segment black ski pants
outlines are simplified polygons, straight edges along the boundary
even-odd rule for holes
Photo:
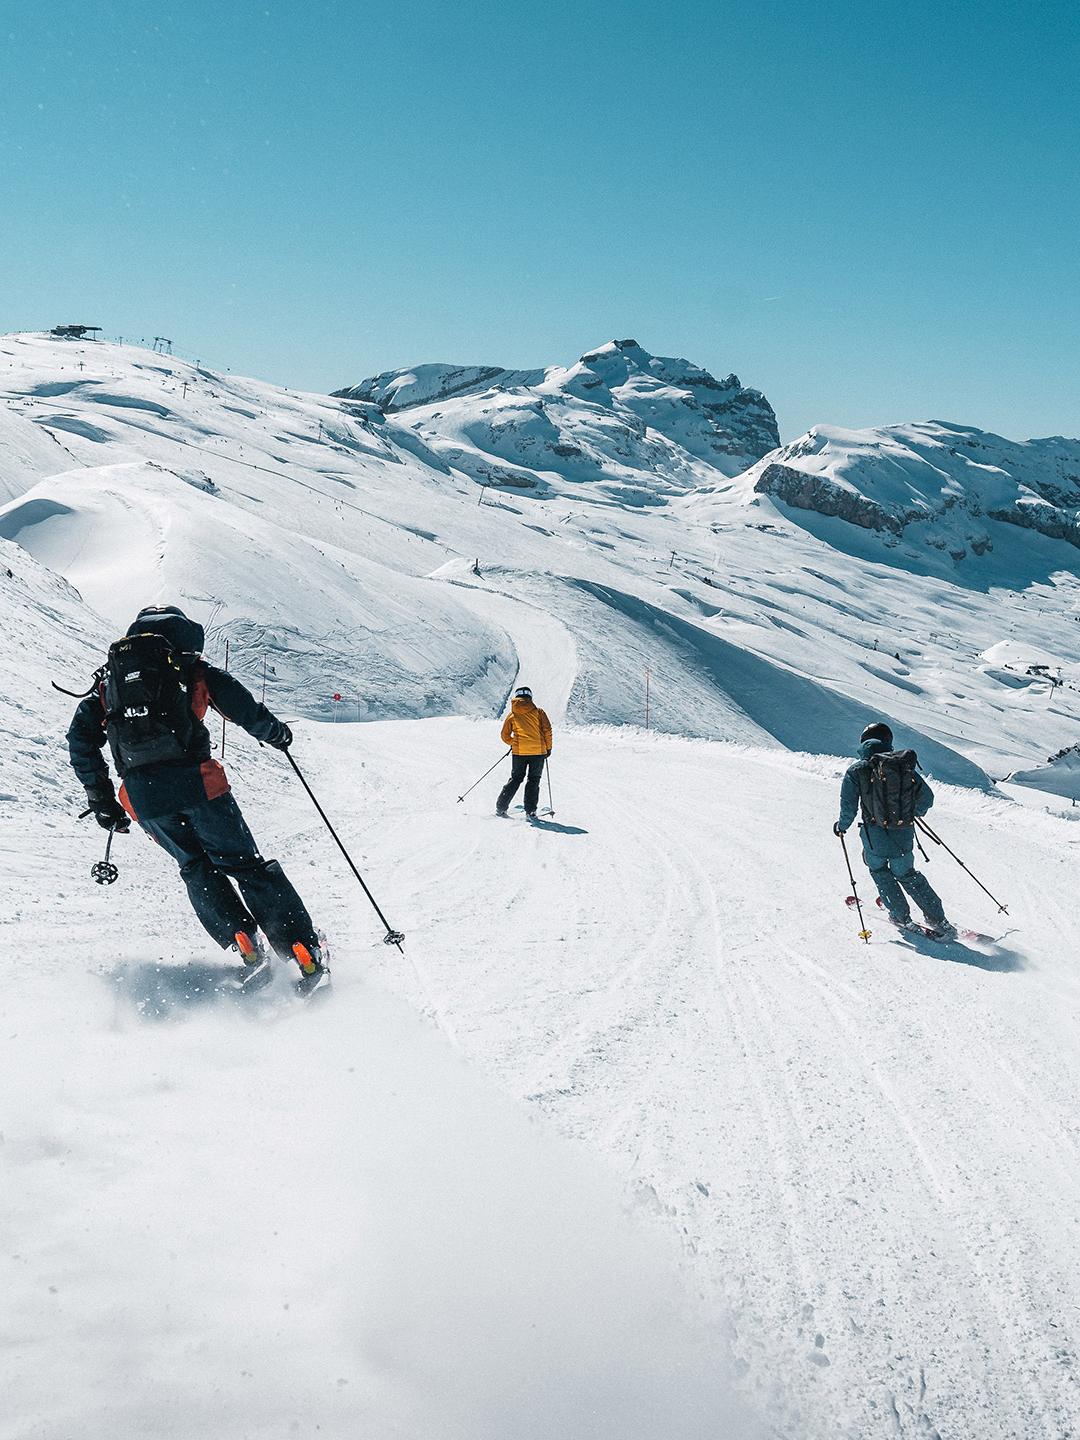
[[[546,757],[542,755],[513,755],[510,779],[501,790],[496,803],[497,810],[505,811],[527,775],[528,777],[524,794],[524,807],[526,812],[530,814],[536,811],[539,798],[541,778],[543,771]]]
[[[177,862],[195,913],[211,937],[224,948],[232,944],[237,930],[251,934],[260,927],[278,956],[293,959],[292,946],[299,942],[310,948],[318,942],[310,914],[276,860],[264,860],[231,792],[179,812],[138,822]]]

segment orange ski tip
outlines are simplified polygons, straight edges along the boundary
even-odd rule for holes
[[[245,958],[252,958],[256,956],[257,952],[257,947],[255,942],[252,937],[245,932],[239,931],[235,933],[234,939],[238,949]]]
[[[309,950],[301,941],[292,946],[293,953],[302,970],[306,974],[313,974],[317,967],[316,963]]]

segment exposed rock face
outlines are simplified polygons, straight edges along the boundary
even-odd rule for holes
[[[833,518],[876,536],[889,548],[922,546],[957,562],[989,556],[1002,523],[1080,548],[1080,441],[1058,437],[1022,442],[939,421],[857,431],[821,426],[781,448],[774,410],[761,392],[744,386],[735,373],[719,378],[686,360],[652,355],[629,337],[589,350],[572,366],[527,371],[488,366],[427,365],[385,373],[337,394],[356,404],[376,405],[385,416],[407,415],[407,432],[445,465],[486,485],[540,495],[587,483],[612,501],[635,506],[652,505],[736,480],[749,496],[767,496],[791,509]]]
[[[771,463],[764,468],[754,486],[756,492],[770,495],[795,508],[812,511],[827,516],[835,516],[863,528],[900,534],[904,523],[901,518],[859,493],[837,485],[825,475],[811,473],[777,463]]]
[[[761,457],[780,444],[775,414],[762,392],[744,387],[736,374],[730,374],[722,380],[684,360],[652,356],[632,338],[613,342],[583,356],[577,365],[564,372],[547,371],[547,381],[566,391],[607,404],[617,403],[702,458],[737,456]]]
[[[1019,504],[1008,509],[990,510],[990,518],[1022,527],[1033,529],[1051,538],[1060,539],[1080,548],[1080,519],[1076,514],[1055,506],[1042,504]]]

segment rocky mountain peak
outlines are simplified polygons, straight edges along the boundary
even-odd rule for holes
[[[718,380],[707,370],[684,359],[653,355],[632,338],[614,339],[583,354],[575,364],[528,371],[489,366],[427,364],[384,373],[334,393],[339,397],[376,403],[386,413],[424,409],[424,435],[438,447],[439,418],[430,407],[453,401],[455,425],[463,424],[462,406],[479,417],[493,394],[522,396],[522,403],[547,406],[552,433],[551,452],[537,468],[561,471],[595,450],[598,424],[613,447],[620,470],[655,471],[658,461],[653,448],[659,438],[685,457],[687,474],[692,460],[704,461],[731,477],[780,445],[775,414],[762,392],[744,387],[734,372]],[[507,430],[504,416],[499,447],[505,451]],[[593,456],[601,471],[606,467],[602,453]]]

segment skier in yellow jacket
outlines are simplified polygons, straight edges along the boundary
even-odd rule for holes
[[[552,749],[552,728],[547,714],[533,703],[531,688],[524,686],[515,690],[510,712],[503,723],[501,733],[503,743],[510,746],[513,754],[510,778],[499,794],[496,804],[496,814],[505,816],[510,803],[523,781],[528,776],[524,794],[524,807],[528,818],[535,818],[544,764]]]

